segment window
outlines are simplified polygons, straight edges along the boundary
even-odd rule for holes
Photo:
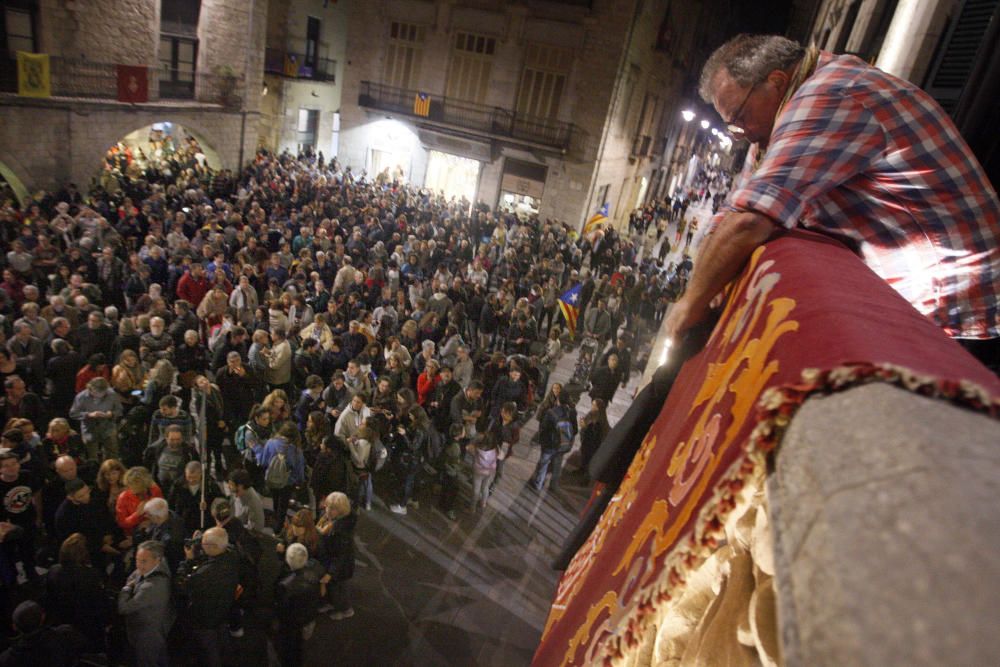
[[[496,47],[496,38],[476,34],[460,32],[455,35],[445,96],[480,103],[484,103],[490,80],[492,60]]]
[[[569,49],[537,44],[529,44],[526,49],[525,63],[517,99],[517,113],[525,115],[546,118],[553,118],[557,116],[567,77],[571,66],[572,56]]]
[[[19,51],[36,52],[35,37],[31,10],[24,9],[6,8],[4,12],[4,21],[6,45],[8,52],[12,55]]]
[[[309,67],[314,71],[317,71],[320,36],[320,19],[310,16],[307,19],[306,44],[305,65]]]
[[[169,99],[194,99],[195,69],[197,53],[197,40],[185,37],[162,35],[160,41],[159,55],[160,67],[160,96]]]
[[[390,26],[389,42],[387,47],[383,80],[388,85],[406,89],[418,87],[419,75],[425,32],[424,27],[406,23],[392,22]]]
[[[308,147],[315,148],[317,141],[317,133],[319,122],[319,110],[300,108],[298,114],[297,131],[297,135],[298,150],[301,151]]]

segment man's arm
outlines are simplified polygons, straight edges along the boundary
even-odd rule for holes
[[[705,317],[711,300],[734,278],[738,275],[755,249],[770,238],[779,228],[769,217],[753,212],[732,212],[719,221],[698,254],[693,272],[684,294],[669,310],[663,329],[669,338],[675,338]]]

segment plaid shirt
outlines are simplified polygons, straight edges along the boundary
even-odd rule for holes
[[[853,247],[869,267],[952,337],[989,338],[1000,336],[998,296],[1000,289],[1000,203],[983,170],[948,115],[925,91],[850,56],[836,56],[823,52],[813,75],[802,84],[776,119],[767,153],[756,171],[748,173],[729,198],[728,210],[759,212],[790,228],[798,225],[837,236]],[[752,165],[758,151],[754,146],[746,163]]]

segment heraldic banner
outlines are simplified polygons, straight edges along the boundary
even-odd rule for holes
[[[133,103],[144,103],[148,101],[148,83],[147,66],[138,66],[116,65],[117,79],[117,99],[122,102]]]
[[[51,97],[50,59],[48,54],[37,54],[18,51],[17,56],[18,88],[18,95],[28,97],[44,98]]]
[[[757,250],[741,277],[730,286],[726,307],[705,348],[684,365],[662,409],[643,441],[625,477],[590,536],[577,553],[561,579],[533,664],[537,666],[611,664],[632,651],[650,627],[657,608],[680,594],[687,577],[711,555],[724,535],[724,524],[741,490],[751,477],[766,475],[766,455],[775,448],[797,408],[811,395],[831,392],[869,382],[888,382],[909,390],[1000,417],[1000,380],[903,299],[842,244],[814,233],[793,231]]]

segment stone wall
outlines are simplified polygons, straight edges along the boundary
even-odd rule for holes
[[[39,5],[39,28],[41,52],[69,58],[85,58],[96,62],[144,65],[156,63],[159,38],[159,2],[147,0],[92,0],[72,2],[61,0],[40,0]]]

